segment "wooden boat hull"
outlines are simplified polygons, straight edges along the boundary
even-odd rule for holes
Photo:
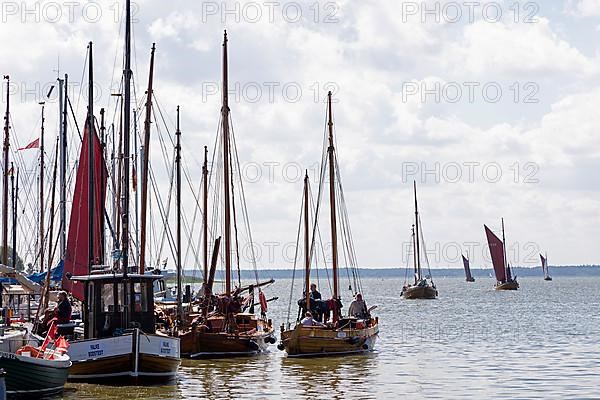
[[[306,327],[299,324],[292,330],[282,332],[281,337],[281,344],[289,357],[304,357],[335,356],[368,352],[373,351],[379,330],[377,321],[372,326],[362,329],[345,329],[337,330],[332,328],[318,327]]]
[[[145,334],[138,330],[120,336],[97,339],[91,339],[71,342],[69,350],[73,364],[69,371],[69,381],[79,382],[135,385],[144,383],[157,384],[176,384],[177,370],[181,361],[179,354],[179,339],[152,334]]]
[[[438,295],[438,291],[433,287],[428,285],[426,286],[410,286],[403,289],[402,296],[406,299],[436,299]]]
[[[58,394],[62,392],[67,379],[71,362],[67,356],[64,360],[51,360],[37,359],[25,356],[19,356],[12,353],[0,352],[0,367],[6,372],[6,376],[5,380],[7,393],[10,397],[23,397],[38,398]]]
[[[496,290],[518,290],[519,286],[519,285],[517,281],[509,281],[511,282],[500,283],[496,284],[495,289]]]
[[[275,342],[272,329],[264,332],[258,332],[251,334],[242,334],[219,332],[215,333],[192,330],[187,332],[180,336],[182,356],[188,358],[208,358],[229,357],[252,356],[268,350],[268,345]]]

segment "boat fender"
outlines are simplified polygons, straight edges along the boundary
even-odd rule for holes
[[[272,336],[270,336],[265,339],[265,340],[267,343],[274,344],[276,343],[276,338]]]
[[[285,345],[284,347],[283,343],[279,343],[277,346],[277,349],[281,351],[284,351],[285,349]]]

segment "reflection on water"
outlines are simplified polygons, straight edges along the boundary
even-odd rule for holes
[[[186,360],[182,363],[178,385],[171,388],[116,388],[92,385],[69,385],[64,399],[227,399],[231,398],[258,399],[385,399],[408,398],[449,399],[480,398],[536,398],[541,399],[600,398],[600,290],[600,278],[573,278],[557,277],[551,282],[544,282],[541,278],[521,278],[521,290],[513,292],[495,292],[492,279],[480,278],[471,285],[458,278],[437,279],[440,296],[438,300],[420,301],[400,300],[398,291],[399,279],[364,279],[363,284],[368,305],[379,305],[376,313],[380,318],[380,332],[375,353],[343,357],[296,359],[287,358],[272,345],[270,353],[259,357],[215,360]],[[271,317],[277,327],[287,315],[287,299],[269,304]],[[270,290],[282,299],[289,293],[290,281],[276,282]]]
[[[291,398],[320,398],[327,397],[338,399],[358,398],[365,399],[375,398],[372,387],[378,370],[378,358],[376,352],[365,355],[355,355],[343,357],[305,358],[281,358],[282,379],[280,384],[282,392]]]

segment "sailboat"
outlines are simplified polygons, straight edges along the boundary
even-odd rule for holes
[[[517,282],[516,275],[513,279],[510,265],[507,261],[505,236],[504,229],[504,221],[502,217],[502,241],[485,225],[484,226],[494,269],[496,280],[495,290],[517,290],[519,287],[519,283]]]
[[[76,180],[64,266],[63,288],[69,290],[74,297],[82,301],[83,333],[74,330],[69,350],[72,363],[69,373],[69,380],[76,381],[132,384],[151,383],[174,384],[180,362],[179,339],[156,334],[153,295],[153,282],[161,276],[140,274],[129,263],[129,162],[123,163],[123,199],[121,211],[122,229],[120,256],[120,269],[103,265],[102,228],[107,173],[100,142],[95,130],[93,108],[93,93],[92,42],[89,46],[89,104]],[[124,89],[124,130],[123,139],[124,153],[129,154],[130,131],[131,45],[131,4],[126,0],[126,11]]]
[[[225,32],[223,43],[223,77],[221,119],[221,149],[222,171],[214,175],[223,178],[221,183],[223,204],[224,251],[222,255],[225,266],[225,294],[215,294],[213,286],[219,252],[221,237],[216,239],[208,274],[205,278],[199,314],[182,317],[179,311],[182,322],[176,333],[181,340],[182,355],[191,358],[205,358],[247,356],[256,355],[267,350],[269,344],[275,344],[274,332],[271,320],[266,318],[267,308],[267,300],[261,287],[271,281],[232,288],[232,254],[237,247],[237,231],[235,211],[235,200],[233,196],[233,181],[234,163],[238,160],[235,151],[235,142],[230,131],[230,111],[228,99],[228,73],[227,32]],[[261,313],[258,317],[254,312],[255,290],[257,290]],[[232,235],[232,219],[235,235],[235,241]],[[238,191],[244,190],[239,187]]]
[[[288,322],[288,330],[281,324],[281,339],[278,349],[286,351],[289,357],[321,356],[353,354],[372,351],[379,333],[378,318],[373,318],[370,312],[373,308],[367,310],[364,302],[365,311],[363,315],[342,317],[341,312],[341,301],[339,291],[337,233],[337,222],[336,199],[343,199],[340,183],[338,194],[336,188],[336,180],[339,184],[339,172],[335,152],[333,133],[332,102],[332,93],[329,91],[327,101],[328,127],[328,139],[327,156],[329,171],[330,215],[332,247],[332,273],[333,289],[332,298],[323,304],[327,310],[327,314],[333,313],[332,319],[329,323],[305,324],[299,317],[293,329]],[[300,309],[305,311],[312,310],[309,285],[310,279],[310,265],[309,226],[308,206],[309,202],[308,190],[308,175],[304,179],[304,237],[305,259],[304,306]],[[320,187],[320,192],[325,177],[323,164]],[[346,218],[344,208],[341,217]],[[313,243],[316,234],[313,229]],[[315,230],[317,224],[315,216]]]
[[[415,223],[412,228],[413,253],[414,269],[414,282],[410,284],[405,283],[402,289],[401,295],[406,299],[435,299],[439,295],[430,273],[428,278],[423,276],[421,264],[421,246],[422,232],[420,232],[421,224],[418,209],[416,185],[416,180],[414,183]],[[425,249],[423,249],[425,254]]]
[[[552,281],[552,277],[549,275],[549,271],[547,261],[547,255],[545,256],[544,257],[541,253],[540,256],[541,260],[543,275],[544,273],[544,280],[547,281]]]
[[[461,254],[467,282],[475,282],[475,278],[472,276],[470,268],[470,262],[468,258],[468,254],[466,258],[463,254],[462,256]]]

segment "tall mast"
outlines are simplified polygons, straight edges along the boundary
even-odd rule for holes
[[[328,122],[329,144],[328,150],[329,168],[330,212],[332,251],[333,289],[333,297],[336,301],[339,297],[338,284],[338,264],[337,241],[336,203],[335,192],[335,167],[334,154],[335,150],[334,146],[333,133],[332,102],[332,94],[330,90],[328,93]],[[338,312],[336,305],[333,318],[335,323],[338,319]]]
[[[61,124],[60,131],[59,149],[60,161],[60,228],[59,234],[60,238],[60,257],[61,261],[64,257],[66,248],[66,176],[67,154],[67,124],[68,84],[68,76],[66,73],[63,80],[59,80],[59,101],[62,103],[61,110],[62,111],[60,120]],[[64,95],[62,90],[64,83]]]
[[[413,250],[414,269],[415,285],[417,282],[417,258],[416,241],[415,228],[415,224],[413,224],[412,226],[412,230]]]
[[[105,233],[105,225],[104,212],[105,204],[103,203],[98,205],[101,210],[100,217],[99,225],[100,223],[100,236],[101,242],[99,255],[100,259],[99,261],[101,265],[104,265],[105,244],[106,242]],[[100,151],[104,158],[105,146],[105,112],[104,108],[100,108],[100,141],[101,147]],[[100,188],[99,198],[103,200],[105,199],[105,185],[101,183]],[[105,182],[106,177],[104,176],[105,172],[104,168],[101,168],[100,177],[100,182]]]
[[[231,292],[231,238],[230,194],[229,179],[229,117],[228,94],[228,71],[227,48],[227,34],[225,30],[223,45],[223,62],[222,109],[221,111],[223,143],[223,161],[224,167],[223,171],[224,187],[224,214],[225,254],[226,290],[226,295],[229,296]]]
[[[2,215],[2,243],[3,249],[1,262],[6,266],[8,263],[8,248],[7,250],[8,242],[8,178],[7,174],[9,165],[9,142],[10,144],[9,135],[9,106],[10,100],[9,93],[10,83],[9,76],[5,74],[4,78],[6,81],[6,110],[5,114],[3,154],[4,158],[3,192]]]
[[[56,185],[57,171],[58,163],[54,162],[53,177],[51,195],[50,218],[50,225],[48,245],[49,248],[48,253],[48,263],[46,273],[45,281],[42,294],[43,302],[43,309],[47,309],[49,300],[50,284],[50,279],[53,257],[53,242],[54,220],[55,199]],[[58,154],[60,137],[57,137],[56,146],[56,154]],[[39,308],[36,317],[36,321],[38,320],[37,316],[39,315]]]
[[[204,240],[203,249],[204,277],[204,283],[207,284],[208,282],[208,212],[207,208],[208,204],[208,160],[207,162],[208,154],[208,150],[207,146],[204,146],[204,160],[202,172],[203,174],[203,236]]]
[[[504,222],[503,218],[501,219],[502,223],[502,231],[503,251],[503,256],[505,272],[505,279],[509,278],[508,277],[507,270],[507,265],[506,246],[505,235]]]
[[[137,247],[137,256],[138,273],[140,270],[139,264],[140,248],[140,240],[139,217],[139,197],[138,174],[141,168],[138,168],[138,159],[140,150],[143,151],[143,147],[138,149],[138,142],[137,111],[135,107],[133,110],[133,130],[134,146],[133,163],[132,186],[135,193],[134,204],[135,226],[135,243]],[[141,165],[142,160],[139,160]]]
[[[18,170],[17,173],[17,188],[15,191],[15,186],[14,167],[11,162],[11,171],[14,171],[11,175],[12,196],[12,267],[16,272],[16,234],[17,228],[16,224],[18,212],[17,214],[17,195],[16,190],[18,190]]]
[[[182,299],[182,284],[181,247],[181,146],[180,141],[181,133],[180,128],[179,107],[178,105],[177,110],[176,148],[176,156],[175,160],[176,164],[176,206],[177,210],[176,241],[176,253],[177,261],[176,259],[177,279],[177,313],[179,322],[183,320]]]
[[[308,173],[306,170],[306,174],[304,180],[304,238],[305,260],[305,287],[306,309],[308,312],[310,309],[310,262],[309,251],[310,253],[309,244],[309,201],[308,186],[309,182]]]
[[[88,138],[88,250],[89,272],[94,264],[94,207],[94,150],[94,125],[93,102],[94,95],[93,88],[93,46],[92,42],[89,42],[89,62],[88,73],[89,71],[88,82],[89,89],[88,96],[88,114],[87,118]]]
[[[418,203],[417,202],[416,181],[414,181],[414,187],[415,209],[415,218],[416,250],[416,261],[417,275],[416,279],[421,280],[421,275],[420,252],[419,229]]]
[[[123,185],[122,208],[122,261],[123,275],[126,276],[128,272],[129,262],[129,199],[130,143],[130,126],[131,98],[130,94],[131,78],[131,29],[130,0],[126,0],[126,7],[125,51],[124,84],[124,113],[123,122],[124,126],[123,145],[123,153],[127,159],[123,164]]]
[[[40,272],[43,272],[44,268],[44,234],[45,230],[44,225],[44,131],[45,115],[44,117],[45,102],[39,102],[42,106],[41,126],[40,139],[40,164],[39,187],[39,208],[40,206],[39,215],[39,246],[40,250],[39,254],[40,262]]]
[[[149,154],[150,130],[152,106],[153,88],[153,78],[154,64],[155,44],[153,43],[151,51],[150,65],[146,104],[144,130],[143,154],[142,163],[142,178],[141,209],[141,226],[139,266],[139,272],[143,275],[145,267],[146,224],[147,218],[147,203],[148,181]]]

